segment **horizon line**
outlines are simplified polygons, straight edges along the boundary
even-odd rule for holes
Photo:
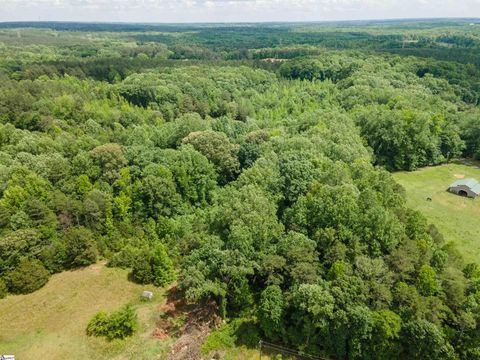
[[[304,21],[298,20],[276,20],[254,21],[228,21],[224,22],[210,21],[200,21],[168,22],[148,22],[126,21],[96,21],[74,20],[12,20],[0,21],[0,24],[15,24],[19,23],[36,24],[45,24],[49,23],[60,24],[83,24],[106,25],[148,25],[152,26],[165,25],[193,25],[200,24],[204,25],[227,24],[309,24],[332,23],[342,23],[365,22],[378,21],[376,22],[386,21],[384,22],[407,21],[423,22],[434,21],[450,20],[461,21],[473,21],[480,22],[480,17],[437,17],[405,18],[370,18],[327,20],[308,20]]]

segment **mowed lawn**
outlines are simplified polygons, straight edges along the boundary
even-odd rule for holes
[[[16,296],[9,296],[5,299],[0,300],[0,354],[15,354],[17,360],[44,359],[54,360],[115,359],[165,359],[169,346],[169,340],[157,340],[151,336],[158,316],[157,305],[163,301],[163,290],[134,284],[127,280],[127,271],[118,269],[107,268],[102,264],[96,264],[83,269],[64,272],[53,276],[45,287],[31,294]],[[132,303],[136,309],[140,320],[140,328],[136,335],[126,340],[109,342],[103,339],[87,337],[85,331],[88,322],[95,313],[101,310],[110,311],[115,310],[128,303]],[[154,290],[155,296],[151,302],[141,302],[140,297],[142,290]]]
[[[467,262],[480,262],[480,198],[475,200],[461,197],[446,191],[451,183],[461,178],[473,177],[480,181],[480,166],[475,163],[462,164],[458,163],[432,167],[424,168],[414,172],[399,172],[394,174],[394,178],[406,189],[408,205],[412,208],[422,211],[429,221],[437,226],[443,234],[446,241],[454,241]],[[430,197],[433,201],[426,201]]]

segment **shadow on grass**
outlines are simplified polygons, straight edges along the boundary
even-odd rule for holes
[[[460,158],[458,159],[454,159],[449,162],[450,164],[463,165],[473,167],[477,169],[480,169],[480,160],[473,159],[469,158]]]

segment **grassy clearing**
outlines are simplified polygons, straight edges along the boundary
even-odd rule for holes
[[[2,329],[0,333],[0,353],[15,354],[17,359],[47,359],[52,360],[69,359],[73,360],[88,359],[165,359],[171,340],[157,340],[151,336],[158,315],[157,304],[163,301],[163,290],[154,288],[155,298],[150,302],[141,302],[139,297],[142,291],[153,287],[136,285],[127,280],[127,271],[108,268],[101,263],[80,270],[64,272],[53,276],[45,287],[30,295],[10,296],[0,301],[0,322]],[[127,303],[134,303],[140,322],[140,328],[136,335],[124,341],[108,342],[102,339],[87,337],[85,331],[87,323],[96,312],[101,310],[112,311]]]
[[[406,189],[408,205],[412,208],[422,211],[429,221],[437,226],[445,237],[445,241],[454,241],[468,262],[480,262],[480,198],[475,200],[464,198],[445,191],[452,182],[463,177],[473,177],[480,181],[480,167],[475,163],[458,163],[433,167],[424,168],[414,172],[399,172],[394,174],[395,179]],[[429,196],[433,201],[426,201]]]

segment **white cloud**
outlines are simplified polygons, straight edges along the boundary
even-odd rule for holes
[[[0,0],[0,21],[31,20],[108,21],[160,22],[233,21],[296,21],[362,19],[381,18],[432,17],[480,17],[480,0]]]

